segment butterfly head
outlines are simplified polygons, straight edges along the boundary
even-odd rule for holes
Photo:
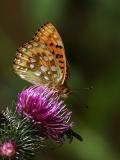
[[[59,94],[60,94],[62,98],[66,98],[69,97],[70,93],[71,95],[71,92],[68,86],[63,86],[65,85],[61,86],[62,87],[58,88]]]
[[[62,97],[65,98],[67,98],[71,93],[72,92],[68,89],[70,88],[65,88],[63,91]]]

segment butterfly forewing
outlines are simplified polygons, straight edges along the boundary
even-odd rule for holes
[[[58,32],[54,26],[50,23],[48,23],[46,24],[40,28],[39,28],[34,37],[33,40],[37,42],[37,43],[41,43],[45,44],[48,49],[52,52],[55,57],[55,60],[59,67],[62,73],[61,85],[62,84],[63,84],[65,80],[66,68],[66,60],[64,46],[61,38]]]

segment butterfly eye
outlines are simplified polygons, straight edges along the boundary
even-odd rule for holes
[[[70,94],[71,93],[69,89],[70,88],[65,88],[63,89],[63,93],[62,97],[67,98]]]

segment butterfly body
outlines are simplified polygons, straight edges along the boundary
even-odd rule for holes
[[[14,62],[13,67],[16,73],[22,78],[35,85],[42,85],[50,87],[56,90],[56,92],[62,96],[62,97],[66,97],[68,96],[70,92],[67,86],[68,73],[69,67],[68,63],[66,59],[64,47],[61,38],[56,29],[51,23],[47,23],[39,29],[38,30],[32,40],[27,43],[23,44],[22,47],[18,48]]]

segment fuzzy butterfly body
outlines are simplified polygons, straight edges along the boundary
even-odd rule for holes
[[[18,48],[14,62],[13,67],[16,73],[22,78],[26,80],[35,85],[44,85],[50,87],[54,89],[63,97],[64,97],[68,96],[69,92],[69,90],[67,86],[68,72],[69,67],[68,63],[66,59],[65,52],[62,40],[59,34],[56,29],[51,23],[48,23],[43,26],[41,26],[35,34],[35,35],[32,40],[27,43],[23,44],[22,47]]]

